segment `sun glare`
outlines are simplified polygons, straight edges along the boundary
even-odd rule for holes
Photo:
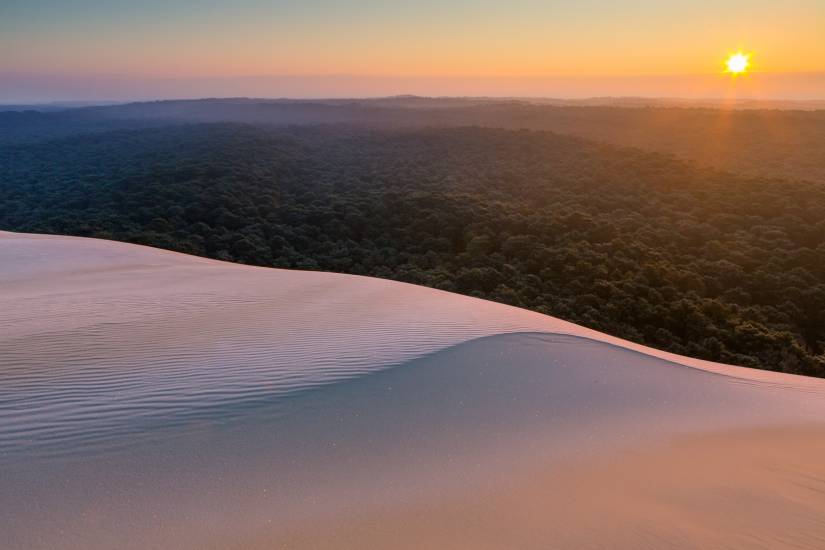
[[[750,65],[750,54],[746,54],[740,51],[731,55],[730,55],[726,61],[726,71],[735,75],[745,73],[748,69]]]

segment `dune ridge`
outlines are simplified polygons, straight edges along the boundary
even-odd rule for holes
[[[145,426],[227,416],[242,403],[250,407],[279,395],[363,374],[475,338],[509,332],[539,332],[574,335],[608,343],[685,365],[727,375],[805,387],[811,384],[805,378],[736,368],[679,356],[624,341],[547,316],[499,304],[411,285],[364,277],[240,266],[141,246],[92,239],[7,233],[0,233],[2,264],[0,268],[4,307],[0,317],[3,386],[0,390],[0,436],[15,446],[59,446],[74,438],[105,442],[102,417],[114,433],[145,431]],[[23,405],[27,422],[16,421]]]
[[[654,350],[533,312],[412,285],[365,277],[242,266],[104,240],[0,232],[0,511],[0,537],[12,548],[493,548],[574,548],[817,547],[825,538],[825,381],[705,362]],[[804,536],[782,537],[789,528],[805,529]]]

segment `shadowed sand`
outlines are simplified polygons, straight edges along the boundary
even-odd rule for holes
[[[244,267],[106,241],[0,233],[0,538],[6,548],[253,548],[823,548],[825,533],[825,381],[706,363],[651,350],[535,313],[419,287],[368,278]]]

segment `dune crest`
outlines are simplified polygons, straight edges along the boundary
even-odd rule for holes
[[[11,548],[406,548],[615,547],[619,548],[770,547],[819,548],[825,540],[825,436],[825,381],[700,361],[641,346],[538,313],[422,287],[366,277],[242,266],[104,240],[0,232],[0,467],[4,473],[0,495],[0,538]],[[805,533],[785,537],[788,528]],[[613,516],[595,525],[593,517]],[[772,513],[781,506],[793,513]]]

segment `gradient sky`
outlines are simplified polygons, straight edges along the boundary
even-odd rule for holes
[[[498,91],[615,90],[636,89],[627,82],[648,82],[639,89],[658,95],[671,90],[674,77],[690,77],[705,84],[691,84],[682,96],[725,93],[722,59],[729,52],[741,48],[752,53],[755,71],[779,75],[798,73],[784,85],[771,89],[774,96],[825,97],[825,0],[757,1],[693,0],[684,2],[577,0],[576,2],[479,0],[393,2],[376,0],[0,0],[0,99],[79,99],[78,93],[124,95],[131,84],[138,94],[216,95],[227,87],[255,96],[263,89],[277,92],[285,75],[311,96],[313,82],[332,95],[344,74],[350,87],[339,85],[342,95],[360,78],[355,89],[370,95],[395,87],[421,88],[424,83],[438,93],[438,81],[476,83],[477,95]]]

